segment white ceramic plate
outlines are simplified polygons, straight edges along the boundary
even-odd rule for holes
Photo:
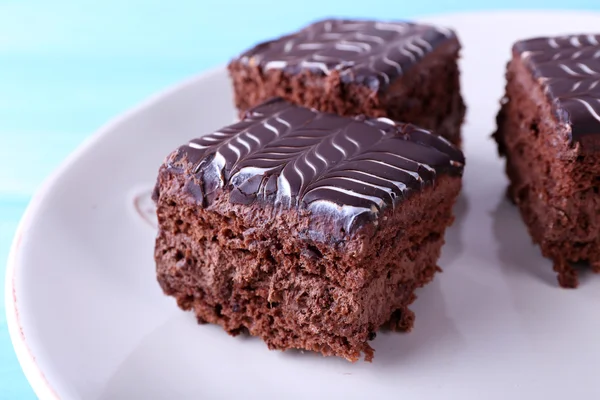
[[[374,342],[375,362],[351,364],[344,360],[294,352],[271,352],[259,339],[227,336],[218,326],[197,326],[193,315],[179,311],[173,299],[163,296],[154,278],[152,218],[142,218],[149,206],[146,195],[152,186],[158,166],[166,154],[189,139],[230,123],[235,115],[225,70],[212,71],[166,92],[105,127],[69,158],[32,201],[13,245],[7,280],[7,311],[12,340],[25,373],[40,398],[89,399],[262,398],[395,398],[414,399],[599,398],[600,386],[596,382],[600,360],[600,276],[585,276],[579,290],[559,290],[550,264],[532,244],[515,209],[504,200],[506,181],[490,135],[503,87],[503,74],[512,41],[524,36],[600,31],[600,15],[588,13],[504,13],[452,14],[427,20],[456,28],[464,44],[463,73],[464,91],[469,109],[463,139],[468,160],[463,197],[457,206],[457,223],[449,230],[440,265],[446,270],[421,292],[413,308],[418,318],[412,334],[380,334]]]

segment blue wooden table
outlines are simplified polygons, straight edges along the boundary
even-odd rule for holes
[[[0,260],[5,260],[17,224],[32,194],[44,179],[68,153],[103,123],[156,92],[204,69],[224,63],[233,55],[254,42],[295,29],[311,20],[327,16],[339,16],[401,19],[440,13],[494,9],[568,8],[600,11],[600,0],[492,0],[485,3],[472,0],[439,0],[421,1],[373,0],[355,3],[357,7],[346,1],[298,0],[294,1],[246,0],[163,1],[153,0],[56,1],[28,0],[0,0]],[[25,399],[35,397],[20,369],[9,340],[2,301],[0,308],[0,399]],[[0,299],[4,299],[4,261],[0,261]]]

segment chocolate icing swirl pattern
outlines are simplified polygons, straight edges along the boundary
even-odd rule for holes
[[[364,84],[375,90],[384,88],[442,43],[450,39],[456,39],[454,32],[444,28],[406,22],[383,22],[352,20],[324,20],[308,26],[297,33],[260,44],[239,56],[241,61],[250,65],[258,65],[264,70],[279,69],[291,74],[297,73],[302,70],[308,70],[313,73],[327,75],[335,71],[339,72],[342,81]]]
[[[546,94],[553,104],[555,114],[559,122],[567,124],[571,130],[571,141],[577,141],[583,136],[591,134],[600,134],[600,35],[589,35],[573,35],[550,38],[537,38],[517,42],[514,47],[514,51],[520,55],[536,79],[542,84]]]
[[[408,124],[397,124],[387,119],[346,118],[292,105],[278,99],[274,99],[249,111],[245,119],[210,135],[196,139],[181,148],[179,152],[195,165],[194,174],[201,184],[197,194],[205,206],[209,206],[221,189],[226,188],[230,193],[230,202],[248,204],[258,201],[285,208],[297,207],[333,216],[348,232],[360,222],[375,218],[382,209],[395,206],[412,192],[432,183],[438,173],[461,174],[464,162],[463,154],[442,138]]]

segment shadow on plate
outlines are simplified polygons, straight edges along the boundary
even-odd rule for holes
[[[418,298],[411,308],[416,314],[415,324],[412,331],[407,333],[381,331],[373,343],[375,350],[375,358],[372,366],[385,368],[393,364],[403,363],[409,366],[412,358],[424,358],[440,356],[438,351],[447,351],[455,347],[463,341],[454,321],[447,316],[446,302],[441,288],[439,274],[431,283],[418,292]]]
[[[463,233],[463,227],[469,207],[469,203],[466,195],[462,192],[459,196],[454,207],[455,222],[448,228],[445,234],[445,242],[439,262],[439,264],[444,270],[444,267],[451,264],[459,258],[460,258],[464,251]]]
[[[307,385],[307,382],[327,381],[329,386],[343,385],[343,394],[348,398],[358,386],[368,383],[374,373],[381,379],[398,380],[397,372],[438,363],[455,357],[465,342],[454,321],[448,316],[446,299],[438,276],[434,281],[418,292],[418,298],[412,307],[416,314],[415,327],[411,333],[380,332],[372,343],[375,350],[375,358],[372,364],[361,361],[353,364],[340,358],[332,357],[325,358],[316,353],[295,351],[270,351],[260,339],[241,335],[235,338],[228,335],[219,327],[214,325],[198,325],[191,313],[174,312],[173,317],[136,341],[129,354],[125,354],[101,387],[101,392],[88,397],[107,399],[160,398],[188,398],[190,393],[195,393],[204,398],[239,396],[240,390],[245,391],[246,397],[266,393],[277,398],[277,391],[282,389],[274,383],[284,381],[293,386],[285,389],[291,393],[297,393],[299,398],[314,397],[320,391],[319,386]],[[485,302],[478,302],[465,311],[471,320],[479,320],[485,309]],[[240,376],[253,384],[242,389],[235,385],[224,387],[221,382]],[[485,288],[479,287],[474,294],[478,297],[485,295]],[[399,370],[388,367],[397,366]]]
[[[497,250],[498,259],[502,263],[502,267],[508,274],[525,274],[552,286],[557,286],[556,276],[553,271],[551,261],[543,258],[538,247],[533,242],[521,218],[517,207],[511,203],[508,199],[502,198],[497,207],[493,213],[493,228],[495,237],[498,245]]]
[[[437,278],[425,288],[418,292],[418,298],[411,308],[416,313],[415,325],[410,333],[380,330],[374,340],[369,343],[375,349],[375,355],[372,364],[367,363],[360,359],[357,363],[353,364],[340,358],[328,357],[325,362],[339,364],[348,367],[349,374],[356,367],[360,368],[365,366],[378,368],[398,363],[407,363],[409,358],[413,356],[418,357],[423,349],[439,347],[440,341],[451,341],[456,342],[460,340],[460,335],[453,321],[447,317],[444,297]],[[296,350],[289,350],[281,353],[281,357],[298,359],[311,358],[323,358],[319,353]]]

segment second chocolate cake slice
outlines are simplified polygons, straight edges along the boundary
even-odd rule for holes
[[[510,181],[509,194],[517,205],[534,241],[540,245],[543,255],[552,259],[561,287],[577,287],[578,277],[572,263],[589,262],[595,271],[600,271],[600,35],[570,35],[558,37],[536,38],[519,41],[513,47],[513,57],[508,65],[506,93],[497,119],[498,129],[494,136],[498,143],[500,154],[506,157],[506,171]]]
[[[393,328],[407,330],[412,326],[412,314],[407,307],[415,298],[414,290],[430,281],[436,271],[445,230],[453,221],[452,208],[460,189],[464,160],[462,153],[442,138],[411,125],[395,123],[387,119],[348,118],[300,107],[275,99],[252,109],[242,121],[190,142],[172,153],[161,167],[155,193],[160,227],[155,250],[158,280],[165,293],[174,296],[182,309],[194,311],[199,321],[219,324],[232,335],[245,331],[262,338],[272,349],[304,349],[357,361],[363,352],[369,361],[374,353],[368,342],[386,322]]]
[[[347,116],[363,114],[373,117],[387,117],[394,120],[410,122],[441,135],[457,145],[461,142],[460,131],[466,109],[461,98],[458,64],[460,44],[455,33],[443,27],[405,22],[387,22],[356,20],[329,19],[314,23],[293,34],[262,43],[245,52],[230,63],[229,70],[233,81],[236,105],[242,112],[274,96],[279,96],[299,105]]]

